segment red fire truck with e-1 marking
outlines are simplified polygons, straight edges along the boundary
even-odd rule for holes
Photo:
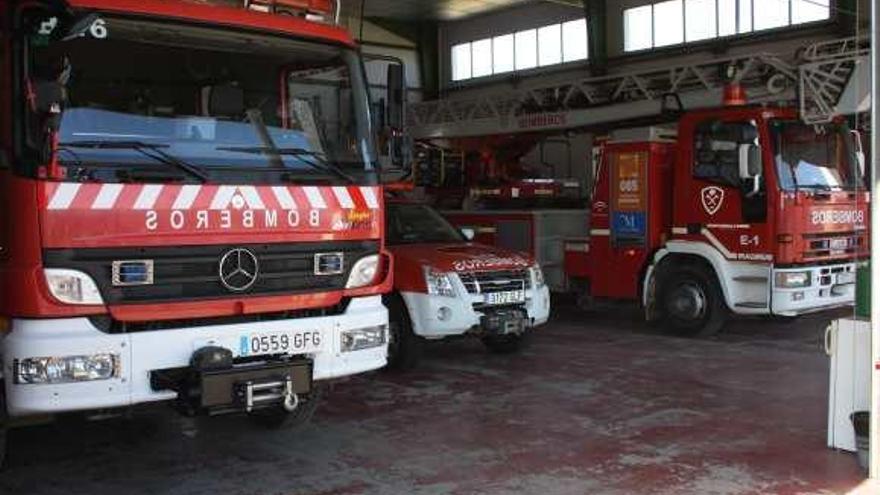
[[[673,330],[683,334],[712,334],[722,327],[728,314],[791,316],[853,304],[856,262],[868,256],[868,200],[863,174],[864,159],[854,135],[842,120],[816,126],[803,124],[794,108],[747,105],[740,88],[731,86],[725,107],[684,112],[675,128],[648,127],[615,131],[604,146],[592,201],[590,239],[566,242],[566,274],[580,284],[581,306],[589,306],[596,298],[641,301],[649,320],[662,320]]]
[[[172,401],[185,414],[247,412],[258,422],[273,426],[297,424],[313,413],[322,382],[385,366],[388,316],[380,295],[390,290],[391,260],[384,247],[383,196],[379,183],[373,124],[363,67],[353,42],[344,30],[312,18],[332,15],[330,0],[308,0],[303,16],[283,16],[202,2],[143,0],[6,1],[0,8],[0,208],[5,214],[0,223],[0,353],[2,357],[0,437],[17,418],[75,411],[107,411],[145,403]]]

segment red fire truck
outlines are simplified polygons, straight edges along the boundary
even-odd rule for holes
[[[863,155],[842,119],[817,126],[802,123],[794,108],[748,105],[740,98],[732,105],[683,113],[675,127],[646,127],[615,131],[604,146],[593,197],[589,240],[566,243],[566,270],[580,289],[583,307],[599,298],[641,301],[649,320],[663,320],[674,332],[708,335],[721,329],[728,314],[791,316],[853,304],[856,261],[868,257],[867,215],[869,198],[863,176]]]
[[[391,262],[384,246],[383,197],[379,184],[374,131],[363,67],[353,42],[344,30],[312,18],[334,13],[329,1],[307,1],[309,18],[273,15],[232,6],[160,0],[7,1],[0,6],[0,208],[6,213],[0,221],[0,349],[2,368],[0,435],[17,418],[75,411],[105,411],[157,401],[171,401],[185,414],[247,412],[260,423],[276,426],[300,423],[313,413],[323,382],[385,366],[388,316],[380,295],[390,290]]]

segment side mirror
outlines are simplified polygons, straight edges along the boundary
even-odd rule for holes
[[[386,97],[387,105],[386,122],[389,127],[399,130],[403,128],[406,97],[404,70],[403,64],[396,64],[392,63],[387,66],[387,93]]]
[[[761,155],[761,151],[759,147],[753,144],[740,144],[738,149],[739,153],[739,159],[738,161],[740,178],[744,180],[751,179],[760,176],[762,171]]]
[[[850,130],[855,146],[855,156],[857,161],[858,171],[861,178],[865,177],[866,173],[866,156],[864,152],[862,144],[861,133],[857,130]]]
[[[99,36],[104,28],[101,24],[101,16],[97,13],[91,13],[74,20],[65,31],[61,41],[67,41],[84,36],[87,31],[91,31],[94,37],[99,38],[107,37],[105,32],[103,36]]]
[[[33,83],[34,99],[34,110],[41,114],[61,114],[62,106],[66,99],[66,90],[63,84],[55,81],[37,81]]]
[[[476,233],[474,229],[472,228],[465,227],[460,229],[460,231],[465,238],[469,241],[472,241],[475,237]]]
[[[762,169],[761,151],[759,146],[752,144],[739,144],[739,156],[738,165],[740,178],[744,181],[751,181],[751,186],[746,193],[746,197],[751,197],[757,194],[760,190],[760,181]]]

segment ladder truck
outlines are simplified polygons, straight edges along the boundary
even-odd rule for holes
[[[28,418],[75,412],[100,417],[135,406],[167,401],[185,415],[241,413],[268,427],[301,425],[314,412],[324,383],[385,366],[388,316],[381,297],[391,288],[391,259],[384,245],[384,204],[378,174],[375,128],[361,58],[347,31],[333,24],[334,6],[329,0],[242,3],[156,0],[15,0],[0,4],[0,225],[0,455],[7,429]]]
[[[853,304],[856,264],[868,256],[868,195],[864,179],[864,159],[858,134],[851,131],[840,113],[864,111],[867,85],[858,85],[866,66],[867,47],[857,38],[821,42],[803,51],[800,60],[762,53],[734,56],[688,65],[584,79],[528,88],[472,101],[451,100],[414,105],[409,118],[417,137],[437,143],[476,138],[479,133],[513,135],[540,131],[550,135],[574,129],[608,135],[594,151],[597,158],[588,222],[581,237],[563,241],[568,290],[577,293],[580,306],[593,308],[597,300],[633,301],[641,305],[648,321],[663,321],[675,334],[708,335],[720,330],[730,314],[790,317]]]

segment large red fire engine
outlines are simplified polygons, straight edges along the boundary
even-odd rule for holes
[[[0,438],[12,419],[72,411],[101,411],[159,401],[172,401],[186,414],[246,412],[264,425],[298,424],[314,411],[322,382],[382,367],[386,362],[387,313],[380,296],[390,289],[390,257],[384,249],[383,195],[378,184],[374,133],[363,67],[352,40],[343,29],[311,19],[318,13],[333,15],[330,1],[305,1],[308,17],[271,15],[231,5],[151,0],[6,1],[0,8],[0,204],[6,214],[0,222],[0,352],[2,359]]]
[[[663,319],[672,330],[687,334],[711,334],[721,329],[727,314],[792,316],[852,304],[854,295],[856,260],[868,257],[867,217],[868,199],[856,145],[844,122],[831,122],[815,127],[801,122],[795,109],[739,105],[684,113],[675,128],[647,127],[615,131],[604,146],[593,198],[589,241],[570,241],[566,245],[566,268],[580,290],[582,306],[597,298],[640,300],[649,320]]]

